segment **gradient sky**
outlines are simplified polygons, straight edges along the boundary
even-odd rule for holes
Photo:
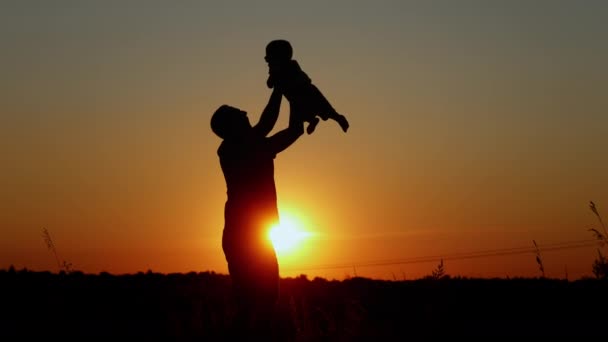
[[[292,215],[314,234],[291,256],[280,257],[282,277],[300,274],[340,279],[354,274],[377,278],[414,278],[430,274],[437,259],[406,263],[420,257],[444,256],[447,274],[479,277],[540,276],[534,253],[474,258],[449,258],[481,251],[496,252],[539,244],[547,276],[576,278],[591,275],[596,245],[542,252],[547,247],[593,239],[588,229],[599,222],[587,206],[592,199],[608,221],[608,2],[604,1],[219,1],[2,1],[0,13],[0,266],[57,271],[57,263],[42,239],[43,227],[49,230],[61,259],[88,273],[109,273],[213,271],[227,273],[221,242],[225,185],[216,153],[220,140],[209,129],[210,114],[223,103],[245,109],[256,122],[270,94],[263,48],[273,38],[289,39],[302,67],[352,126],[345,135],[334,121],[321,122],[313,136],[306,135],[275,159],[280,215]],[[287,125],[288,106],[285,99],[275,131]],[[377,261],[385,266],[363,266]]]

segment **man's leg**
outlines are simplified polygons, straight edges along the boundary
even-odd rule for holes
[[[251,283],[255,285],[255,306],[254,323],[257,336],[266,340],[271,339],[273,335],[273,320],[279,296],[279,273],[278,264],[275,252],[272,246],[267,246],[261,251],[256,261],[256,266],[255,279],[251,279]]]

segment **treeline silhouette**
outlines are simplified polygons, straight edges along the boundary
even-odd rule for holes
[[[275,326],[278,336],[291,341],[378,341],[467,337],[518,338],[534,336],[546,338],[570,336],[577,337],[606,336],[605,312],[608,307],[608,280],[584,279],[573,281],[539,278],[482,279],[444,276],[440,277],[430,276],[418,280],[386,281],[357,277],[339,281],[318,278],[310,279],[303,275],[295,278],[281,278],[281,296]],[[0,341],[23,340],[30,337],[93,339],[98,337],[119,338],[130,337],[172,340],[225,340],[234,310],[229,276],[212,272],[165,274],[151,272],[123,275],[113,275],[108,273],[86,274],[78,271],[56,273],[11,269],[0,271]]]

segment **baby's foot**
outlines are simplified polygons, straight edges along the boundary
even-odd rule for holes
[[[313,133],[316,128],[317,124],[319,123],[319,119],[316,117],[312,119],[311,119],[309,124],[307,127],[307,132],[309,135]]]
[[[344,115],[338,114],[336,117],[336,121],[337,121],[344,132],[348,132],[347,131],[349,127],[349,123]]]

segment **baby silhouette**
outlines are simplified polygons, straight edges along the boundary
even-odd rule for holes
[[[269,72],[269,76],[267,80],[267,85],[270,89],[276,87],[281,90],[290,103],[300,111],[304,121],[309,123],[306,129],[308,134],[312,134],[319,122],[319,117],[325,121],[329,119],[335,120],[340,126],[345,133],[349,129],[349,123],[344,115],[340,114],[334,109],[330,103],[308,76],[301,68],[298,62],[292,58],[293,54],[293,49],[290,43],[285,40],[273,40],[267,44],[265,60],[268,64]]]

